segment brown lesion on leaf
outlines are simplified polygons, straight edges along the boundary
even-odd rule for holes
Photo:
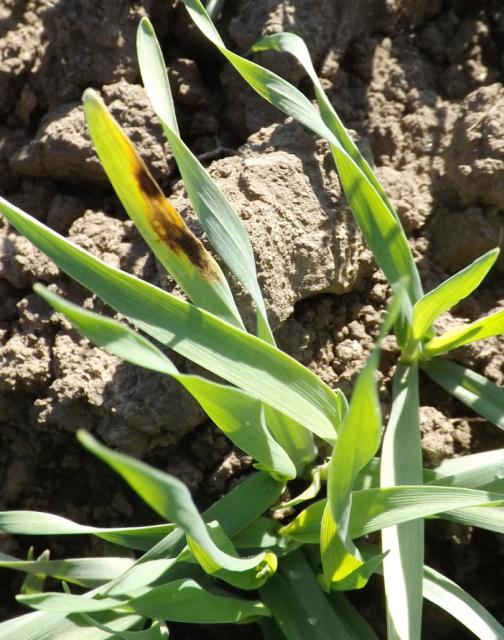
[[[202,274],[208,280],[220,280],[220,271],[217,264],[212,257],[206,250],[201,242],[190,230],[177,210],[168,202],[159,186],[143,162],[137,159],[134,173],[139,187],[149,204],[148,213],[150,225],[160,242],[164,243],[170,250],[178,254],[185,255],[189,260]]]

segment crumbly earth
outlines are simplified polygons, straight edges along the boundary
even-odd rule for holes
[[[95,156],[85,126],[79,97],[87,86],[99,90],[160,183],[196,233],[200,234],[168,147],[141,86],[135,55],[135,29],[141,15],[151,15],[166,54],[183,136],[208,167],[236,209],[251,236],[261,285],[279,344],[330,384],[348,394],[373,345],[389,290],[359,235],[342,193],[326,144],[285,118],[247,88],[191,24],[180,1],[142,0],[101,2],[78,0],[4,0],[0,5],[0,194],[109,263],[179,294],[125,216]],[[315,13],[311,0],[239,0],[225,3],[219,27],[231,46],[243,52],[262,36],[288,29],[304,37],[325,88],[346,125],[355,131],[357,142],[374,166],[407,231],[427,291],[504,238],[504,14],[501,1],[321,0]],[[75,444],[74,430],[85,426],[110,445],[140,457],[182,478],[205,507],[251,466],[206,419],[200,408],[177,384],[157,374],[137,370],[89,344],[32,292],[33,282],[41,282],[87,308],[112,313],[66,276],[0,219],[0,507],[54,511],[89,524],[154,521],[134,495]],[[452,576],[499,617],[504,610],[500,578],[503,554],[495,534],[435,522],[430,526],[429,563]],[[425,465],[434,466],[444,458],[504,446],[501,433],[423,378],[421,425]],[[503,257],[477,294],[439,319],[440,330],[504,307]],[[452,357],[500,385],[504,384],[504,337],[461,348]],[[252,56],[312,95],[299,65],[288,55],[259,53]],[[385,340],[380,373],[380,397],[386,414],[390,405],[390,382],[397,351],[393,338]],[[425,633],[434,638],[466,637],[448,618],[428,606]],[[98,552],[97,542],[59,541],[52,554]],[[4,572],[0,616],[12,612],[11,597],[20,579]],[[21,540],[0,539],[0,551],[25,554]],[[233,283],[247,322],[253,323],[247,296]],[[356,596],[356,603],[375,621],[377,605]],[[223,637],[221,630],[202,629],[201,637]],[[172,354],[181,369],[194,370],[191,364]],[[241,630],[245,637],[258,637],[253,627]],[[173,637],[185,638],[182,626]]]

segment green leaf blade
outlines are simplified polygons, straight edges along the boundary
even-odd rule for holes
[[[382,552],[387,553],[383,564],[387,611],[388,638],[408,638],[420,640],[422,623],[422,581],[424,546],[424,522],[420,519],[382,530]],[[380,471],[380,483],[382,487],[410,484],[422,484],[423,478],[419,419],[418,370],[416,365],[407,366],[399,364],[394,376],[392,410],[383,440]]]
[[[450,330],[445,333],[430,340],[424,347],[424,352],[425,356],[430,358],[452,350],[470,343],[478,341],[504,333],[504,308],[494,313],[468,324]]]
[[[216,566],[234,572],[256,571],[259,578],[265,559],[265,552],[249,558],[242,558],[225,553],[215,544],[185,485],[175,478],[128,456],[111,450],[100,444],[91,436],[85,432],[79,431],[78,438],[83,446],[104,462],[113,468],[144,500],[148,504],[167,520],[174,522],[182,528],[186,534],[196,541]]]
[[[262,405],[259,400],[236,388],[216,383],[197,376],[182,374],[164,354],[147,340],[127,326],[114,320],[83,309],[67,301],[37,284],[33,289],[56,310],[64,314],[88,339],[128,362],[169,375],[181,383],[195,398],[218,427],[239,447],[246,453],[257,459],[263,469],[267,470],[280,478],[293,479],[296,474],[296,468],[286,453],[270,434],[264,421]]]
[[[450,309],[473,292],[480,284],[494,264],[499,254],[499,249],[493,249],[480,257],[467,267],[443,282],[416,302],[413,311],[413,320],[412,331],[414,340],[420,340],[427,335],[434,321],[443,313]]]
[[[101,162],[118,196],[131,219],[159,260],[195,304],[238,326],[243,326],[227,282],[218,264],[189,229],[180,215],[165,197],[157,183],[129,139],[109,112],[100,97],[93,90],[87,90],[83,95],[84,112],[90,135]]]
[[[479,414],[500,428],[504,430],[504,390],[476,372],[448,360],[433,360],[422,365],[427,374],[444,389]]]
[[[176,351],[227,380],[331,442],[335,440],[335,430],[339,424],[341,407],[339,397],[314,374],[281,351],[190,304],[137,278],[106,265],[0,197],[0,210],[16,228],[74,279],[90,289],[111,306],[127,317],[148,334]]]

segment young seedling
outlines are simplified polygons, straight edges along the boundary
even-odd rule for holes
[[[226,436],[255,460],[257,471],[200,515],[186,487],[173,477],[104,446],[83,430],[77,434],[82,445],[119,474],[167,524],[141,527],[97,528],[46,513],[15,511],[0,513],[0,532],[35,535],[92,535],[130,550],[130,556],[50,560],[46,553],[26,561],[0,554],[0,566],[20,570],[30,576],[17,600],[36,611],[0,624],[0,639],[97,639],[157,640],[168,637],[170,623],[259,623],[265,639],[376,638],[369,625],[352,606],[343,592],[364,587],[372,573],[384,574],[389,638],[420,639],[423,597],[446,609],[479,638],[504,638],[504,629],[487,610],[449,579],[424,565],[423,519],[432,516],[504,533],[504,450],[447,461],[434,471],[421,468],[418,375],[419,367],[442,386],[500,428],[504,428],[504,392],[483,377],[439,356],[461,345],[503,332],[503,311],[439,336],[433,327],[437,318],[477,288],[499,255],[495,248],[425,296],[408,243],[394,208],[324,94],[303,41],[293,33],[274,34],[257,43],[252,50],[275,49],[293,54],[313,81],[318,108],[284,79],[227,49],[200,0],[182,0],[197,26],[260,95],[328,141],[343,187],[360,228],[393,292],[376,346],[357,379],[350,402],[276,347],[257,279],[252,249],[243,225],[222,192],[181,139],[162,55],[151,24],[144,18],[139,25],[137,47],[143,82],[172,150],[191,201],[209,241],[227,267],[250,294],[256,309],[256,335],[246,332],[223,271],[169,203],[131,143],[94,91],[84,93],[84,109],[89,132],[104,168],[123,205],[149,246],[187,295],[189,302],[106,264],[0,197],[0,210],[12,225],[68,274],[128,319],[138,329],[78,307],[38,284],[34,289],[89,339],[130,363],[173,377],[191,393]],[[394,328],[401,352],[393,382],[391,412],[384,435],[375,377],[382,338]],[[180,373],[165,352],[144,336],[183,355],[226,382]],[[285,486],[296,477],[312,481],[300,495],[282,503]],[[62,592],[44,592],[45,575],[61,580]],[[381,548],[360,540],[365,534],[381,531]],[[296,512],[282,520],[271,516],[271,510],[288,506]],[[317,437],[330,447],[329,459],[320,459]]]

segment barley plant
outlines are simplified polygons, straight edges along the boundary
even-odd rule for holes
[[[372,574],[383,575],[388,637],[409,640],[421,638],[423,598],[446,610],[479,639],[504,638],[504,628],[475,599],[447,577],[424,565],[424,518],[439,518],[504,533],[504,449],[444,461],[435,471],[422,468],[419,422],[418,369],[496,426],[504,429],[504,392],[482,376],[442,356],[457,347],[504,331],[504,310],[437,336],[434,320],[476,289],[496,261],[499,249],[493,249],[425,295],[408,243],[392,204],[324,94],[303,41],[296,34],[280,33],[261,39],[252,50],[274,49],[295,55],[314,85],[316,105],[281,77],[227,49],[200,0],[182,0],[196,25],[258,94],[329,142],[341,184],[363,235],[393,291],[374,350],[357,379],[349,402],[276,346],[257,279],[252,248],[243,225],[220,190],[181,139],[161,51],[151,24],[144,18],[138,27],[138,57],[144,85],[172,150],[193,207],[216,254],[252,297],[256,312],[256,335],[246,331],[222,269],[167,200],[131,143],[94,91],[86,90],[83,100],[87,125],[97,153],[122,204],[153,252],[187,295],[189,302],[105,264],[0,197],[0,210],[10,223],[68,274],[128,320],[128,324],[84,310],[38,284],[35,291],[93,342],[131,363],[175,378],[201,405],[211,419],[237,447],[254,459],[256,471],[201,514],[186,487],[177,479],[98,443],[88,432],[80,431],[77,438],[85,448],[115,470],[166,523],[146,527],[96,528],[46,513],[20,511],[0,512],[0,532],[49,536],[90,534],[127,550],[115,557],[50,560],[48,552],[24,560],[0,554],[0,565],[37,577],[17,600],[34,611],[0,624],[0,640],[99,639],[155,640],[169,637],[171,621],[190,625],[257,622],[264,638],[296,640],[362,639],[378,637],[344,593],[364,587]],[[394,375],[390,416],[383,430],[375,376],[382,338],[393,330],[401,351]],[[179,372],[164,350],[166,346],[214,374],[209,378]],[[304,479],[306,489],[293,498],[285,489],[294,478]],[[44,575],[61,581],[60,592],[43,591]]]

